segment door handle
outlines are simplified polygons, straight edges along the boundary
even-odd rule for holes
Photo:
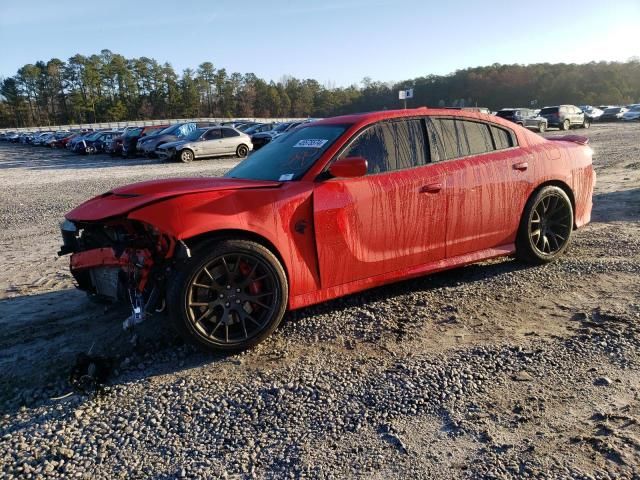
[[[513,164],[513,169],[521,171],[527,170],[528,168],[528,162],[521,162],[519,163]]]
[[[435,193],[440,192],[442,188],[442,184],[440,183],[431,183],[433,184],[428,184],[421,187],[419,191],[419,193]]]

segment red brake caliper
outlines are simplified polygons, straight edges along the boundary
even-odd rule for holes
[[[249,290],[252,295],[258,295],[262,290],[262,281],[254,281],[249,284]],[[251,275],[252,269],[246,262],[241,261],[239,267],[240,272],[245,276]]]

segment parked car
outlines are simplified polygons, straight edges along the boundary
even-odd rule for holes
[[[489,108],[485,107],[463,107],[462,110],[469,111],[471,111],[486,114],[491,114],[491,112]]]
[[[552,106],[542,108],[539,115],[547,120],[548,124],[548,127],[557,127],[561,130],[568,130],[573,127],[585,128],[589,128],[591,124],[591,120],[577,107],[572,105],[561,105],[559,106]]]
[[[636,105],[631,105],[628,111],[623,114],[622,119],[622,120],[627,121],[640,121],[640,104],[634,104]]]
[[[299,121],[297,122],[284,122],[279,124],[271,130],[263,132],[259,132],[251,135],[251,140],[253,144],[254,150],[258,150],[270,142],[275,138],[295,127],[303,123]]]
[[[222,178],[211,177],[153,180],[117,188],[86,202],[66,214],[62,229],[63,244],[60,254],[71,254],[70,267],[79,288],[94,296],[125,301],[130,294],[134,311],[126,325],[134,324],[165,302],[171,320],[185,336],[209,349],[231,351],[254,346],[276,329],[287,309],[296,309],[384,284],[492,258],[513,255],[526,262],[541,264],[560,258],[570,242],[572,231],[590,222],[595,177],[587,138],[573,135],[545,138],[498,117],[478,118],[466,111],[421,108],[340,116],[306,124],[277,139],[236,166]]]
[[[55,148],[55,144],[60,140],[70,135],[71,134],[67,131],[60,131],[56,132],[47,139],[44,143],[44,145],[51,148]]]
[[[84,137],[80,141],[76,142],[73,149],[74,153],[85,154],[103,153],[107,144],[111,141],[113,137],[119,135],[120,131],[98,131]]]
[[[496,113],[497,116],[513,122],[524,127],[534,129],[541,133],[546,131],[548,122],[546,118],[537,115],[535,111],[527,108],[504,108]]]
[[[123,158],[133,157],[137,155],[137,144],[140,139],[154,135],[167,128],[170,125],[160,125],[156,126],[147,126],[134,128],[126,132],[122,137],[120,153]]]
[[[156,157],[156,151],[158,147],[166,143],[177,141],[185,137],[199,126],[194,122],[186,122],[172,125],[154,135],[144,138],[140,138],[137,142],[136,147],[137,151],[149,157]]]
[[[197,129],[193,131],[183,139],[173,142],[166,143],[158,147],[156,151],[156,156],[166,160],[178,159],[186,164],[196,159],[219,156],[231,155],[235,155],[241,158],[246,157],[253,148],[251,140],[249,136],[231,127],[213,127],[206,129]]]
[[[68,132],[67,131],[66,135],[53,141],[50,145],[53,148],[65,148],[68,142],[79,135],[79,133],[75,132],[76,133]]]
[[[84,140],[85,140],[96,133],[96,132],[91,131],[88,131],[84,132],[79,132],[79,134],[68,141],[65,147],[70,151],[74,151],[76,147],[76,145]]]
[[[592,123],[599,120],[603,112],[601,109],[593,106],[588,105],[584,105],[579,107],[584,113],[591,121]]]
[[[32,138],[31,144],[36,146],[40,146],[49,136],[53,135],[53,132],[37,132]]]
[[[625,107],[611,107],[606,109],[601,116],[599,120],[602,122],[612,122],[622,120],[623,116],[629,110]]]
[[[257,123],[242,131],[245,133],[250,136],[251,136],[258,133],[265,132],[269,131],[276,127],[276,124],[272,123]]]

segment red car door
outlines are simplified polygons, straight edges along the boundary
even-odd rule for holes
[[[446,253],[447,258],[514,243],[528,187],[528,154],[516,146],[516,137],[507,129],[475,121],[460,119],[443,119],[433,118],[426,123],[430,133],[431,144],[437,148],[438,143],[446,143],[441,148],[449,159],[442,164],[447,166],[446,179],[448,190],[448,199]],[[455,152],[451,145],[458,145]]]
[[[333,286],[445,258],[445,239],[446,187],[444,183],[442,166],[428,164],[429,153],[424,136],[424,122],[421,118],[374,124],[364,130],[348,146],[338,158],[360,156],[368,160],[368,175],[357,178],[333,178],[318,183],[314,189],[314,222],[322,288]]]

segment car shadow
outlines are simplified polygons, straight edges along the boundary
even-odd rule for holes
[[[94,304],[82,292],[73,289],[15,297],[0,300],[0,403],[0,413],[12,413],[23,405],[31,406],[48,402],[52,398],[73,391],[67,380],[80,352],[108,358],[111,375],[108,385],[121,385],[161,375],[170,374],[212,363],[240,363],[238,355],[207,353],[186,344],[174,332],[166,315],[158,314],[148,319],[136,328],[137,343],[132,344],[132,333],[122,331],[122,323],[129,313],[126,307]],[[364,304],[422,291],[442,289],[465,283],[481,281],[523,269],[528,267],[516,261],[504,260],[473,265],[372,289],[287,314],[277,335],[287,335],[288,325],[319,314],[329,314]]]
[[[636,221],[640,220],[640,188],[616,191],[605,193],[601,193],[594,195],[593,200],[594,205],[592,215],[592,222],[599,222],[628,221]]]

